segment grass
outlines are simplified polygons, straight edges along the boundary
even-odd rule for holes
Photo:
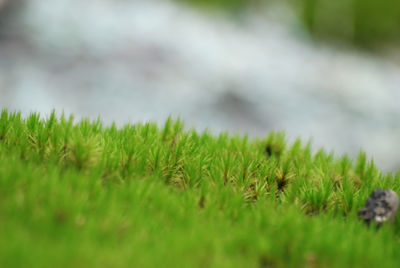
[[[127,125],[119,129],[115,125],[103,126],[100,120],[75,122],[73,117],[58,116],[53,112],[47,119],[33,113],[24,119],[20,113],[3,110],[0,116],[0,267],[280,267],[397,267],[400,254],[400,223],[398,218],[393,225],[386,225],[379,229],[366,226],[357,219],[357,213],[374,188],[389,188],[400,191],[400,175],[383,174],[363,152],[355,161],[346,156],[338,157],[321,149],[313,155],[310,144],[298,142],[288,145],[282,133],[271,133],[263,139],[250,140],[247,136],[231,136],[225,133],[214,136],[206,131],[185,130],[181,121],[168,119],[163,127],[150,123]]]

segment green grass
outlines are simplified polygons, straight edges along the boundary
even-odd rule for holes
[[[398,219],[391,225],[386,225],[379,229],[365,226],[355,215],[374,188],[389,188],[400,191],[400,175],[382,174],[363,152],[355,161],[346,156],[339,157],[321,150],[313,154],[309,145],[297,141],[293,144],[287,144],[282,133],[271,133],[264,138],[251,140],[244,136],[231,136],[225,133],[215,136],[206,131],[201,133],[185,129],[181,121],[168,119],[163,127],[150,123],[127,125],[119,129],[115,125],[103,126],[100,120],[95,121],[83,120],[75,123],[72,117],[56,116],[54,112],[46,119],[34,113],[23,119],[19,113],[11,113],[4,110],[0,116],[0,267],[379,267],[397,267],[400,256],[399,232],[400,224]]]

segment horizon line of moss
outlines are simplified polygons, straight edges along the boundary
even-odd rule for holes
[[[0,114],[0,154],[4,157],[12,156],[41,165],[56,166],[61,172],[71,168],[95,174],[105,183],[119,184],[140,177],[158,177],[167,184],[183,189],[190,187],[200,187],[205,181],[209,184],[224,187],[229,187],[242,193],[244,201],[248,203],[256,202],[260,199],[267,199],[278,204],[293,204],[308,214],[329,213],[336,215],[355,215],[371,192],[377,188],[388,188],[400,191],[399,174],[383,174],[375,165],[373,160],[368,161],[365,153],[361,152],[355,163],[346,155],[336,159],[333,153],[327,153],[322,149],[313,155],[310,142],[303,146],[299,139],[288,147],[283,133],[270,132],[265,138],[249,140],[248,136],[229,136],[227,132],[214,136],[206,130],[200,133],[194,130],[185,130],[182,121],[168,118],[162,128],[153,123],[140,123],[117,128],[115,124],[104,127],[100,119],[92,121],[85,119],[75,122],[72,115],[67,118],[62,114],[57,118],[55,110],[45,119],[35,112],[23,119],[20,112],[8,112],[5,108]]]

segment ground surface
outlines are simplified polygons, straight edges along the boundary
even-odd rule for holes
[[[85,121],[73,123],[72,118],[50,116],[45,120],[34,114],[26,118],[4,111],[0,117],[0,267],[7,267],[167,267],[396,267],[400,256],[399,221],[380,229],[368,228],[356,218],[357,213],[374,188],[389,188],[400,191],[400,176],[384,175],[362,154],[355,160],[326,153],[322,150],[312,156],[309,145],[298,143],[286,145],[282,134],[271,134],[263,140],[249,140],[246,136],[213,135],[182,129],[182,122],[169,120],[160,128],[151,123],[131,125],[103,127],[100,121],[93,122]]]

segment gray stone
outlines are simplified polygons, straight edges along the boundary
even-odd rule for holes
[[[373,191],[373,192],[362,209],[358,213],[359,218],[363,220],[368,225],[372,222],[376,222],[379,226],[386,222],[393,222],[396,216],[398,210],[399,200],[398,196],[395,192],[391,190],[386,190],[378,189]]]

